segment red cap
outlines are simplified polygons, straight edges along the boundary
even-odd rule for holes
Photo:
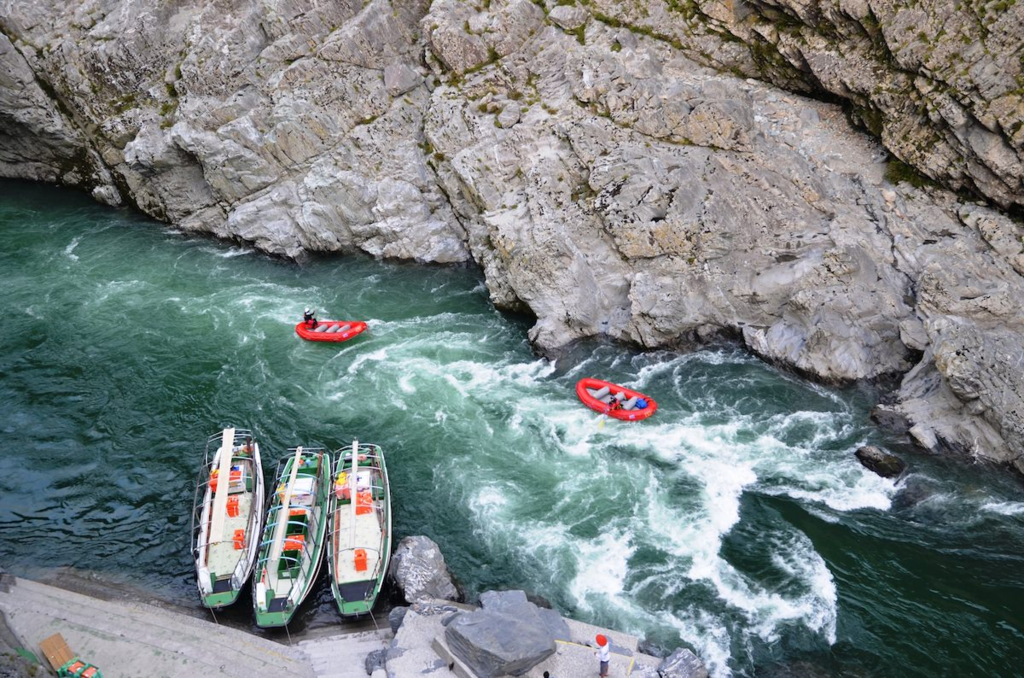
[[[596,639],[597,645],[602,647],[607,645],[608,641],[607,637],[602,634],[597,634]]]

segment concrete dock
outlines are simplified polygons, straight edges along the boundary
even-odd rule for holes
[[[38,644],[47,637],[60,632],[75,653],[100,668],[106,678],[132,677],[161,678],[229,676],[273,676],[333,678],[365,678],[364,662],[369,652],[389,647],[393,639],[390,628],[336,634],[326,629],[303,637],[290,646],[237,629],[153,605],[123,600],[106,600],[6,574],[0,576],[0,611],[6,624],[4,636],[8,643],[34,653],[44,662]],[[611,675],[617,678],[648,672],[660,661],[638,652],[638,638],[566,619],[573,635],[569,641],[558,641],[556,653],[526,674],[532,678],[540,678],[545,670],[560,678],[589,678],[597,674],[594,649],[586,644],[599,632],[612,639]],[[427,670],[439,677],[474,678],[465,666],[450,654],[444,640],[442,617],[409,614],[398,633],[404,651],[387,665],[391,676],[416,676]]]
[[[143,676],[154,678],[173,678],[181,676],[232,676],[245,677],[269,675],[312,677],[316,675],[306,655],[301,650],[263,639],[245,632],[157,607],[138,603],[106,601],[9,575],[3,575],[0,585],[0,607],[9,628],[25,648],[41,657],[39,642],[55,633],[63,636],[74,653],[100,668],[106,677]]]

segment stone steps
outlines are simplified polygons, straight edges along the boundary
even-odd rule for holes
[[[373,651],[386,648],[392,634],[388,631],[369,631],[302,641],[298,645],[298,649],[307,655],[317,678],[366,678],[365,665],[365,657]]]

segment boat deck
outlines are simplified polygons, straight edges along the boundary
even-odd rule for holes
[[[245,535],[252,509],[253,497],[252,493],[234,493],[229,498],[238,498],[238,514],[234,517],[229,515],[225,518],[223,536],[221,541],[211,544],[208,549],[207,560],[207,566],[210,572],[219,578],[229,576],[233,573],[240,559],[246,556],[248,543],[243,539],[242,548],[236,548],[234,540],[235,533],[239,530]]]
[[[376,506],[373,512],[355,516],[354,522],[346,510],[336,512],[334,543],[338,545],[335,563],[335,578],[338,583],[361,581],[373,577],[380,559],[380,550],[382,539],[382,532],[378,512]],[[360,571],[356,569],[355,560],[355,549],[364,549],[366,554],[366,568]]]

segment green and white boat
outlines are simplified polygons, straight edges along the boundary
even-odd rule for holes
[[[192,526],[192,551],[195,562],[197,582],[203,605],[212,609],[219,609],[234,602],[251,574],[256,560],[264,508],[264,481],[258,445],[249,430],[229,428],[208,438],[203,464],[196,484]]]
[[[324,449],[299,447],[289,451],[290,455],[280,462],[274,492],[270,499],[253,584],[253,602],[256,624],[261,627],[278,627],[287,625],[315,582],[323,554],[330,486],[330,456]]]
[[[355,616],[370,613],[382,587],[390,559],[391,543],[391,520],[390,489],[383,451],[378,445],[354,443],[337,451],[330,505],[328,561],[333,595],[342,616]]]

